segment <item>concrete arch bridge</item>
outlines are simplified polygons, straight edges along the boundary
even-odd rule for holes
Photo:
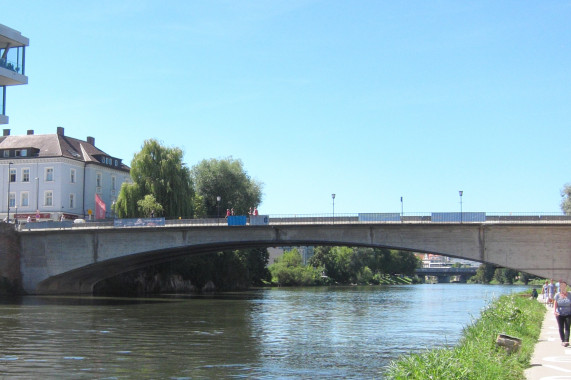
[[[183,256],[230,249],[262,247],[327,245],[332,246],[359,246],[385,248],[444,255],[503,266],[543,277],[571,280],[571,223],[556,222],[540,224],[532,223],[497,224],[483,223],[438,223],[426,224],[406,223],[336,222],[334,223],[301,223],[235,226],[217,225],[169,225],[157,227],[140,227],[118,228],[109,227],[32,230],[20,232],[20,266],[23,288],[29,294],[91,294],[95,284],[104,279],[153,264],[170,261]]]

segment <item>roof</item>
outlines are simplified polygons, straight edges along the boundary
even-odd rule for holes
[[[29,46],[29,38],[22,36],[20,32],[4,25],[0,23],[0,45],[3,49],[8,44],[13,47],[24,46]]]
[[[103,166],[108,166],[101,163],[98,157],[103,156],[115,159],[121,161],[120,159],[110,155],[99,149],[89,142],[70,137],[58,133],[56,134],[34,135],[34,134],[19,136],[0,136],[0,150],[13,149],[38,149],[38,154],[33,156],[20,158],[42,158],[63,157],[88,163],[99,164]],[[130,171],[129,167],[121,162],[119,170]],[[5,158],[0,155],[0,160],[5,159],[16,159],[20,157]]]

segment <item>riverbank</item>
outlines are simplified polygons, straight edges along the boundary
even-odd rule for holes
[[[525,379],[524,370],[529,366],[532,355],[540,333],[546,308],[537,301],[517,295],[501,296],[482,312],[480,318],[471,325],[464,328],[463,336],[456,347],[432,349],[422,353],[404,356],[390,364],[387,374],[388,379],[456,379],[460,380],[479,379]],[[495,344],[499,333],[521,338],[522,342],[521,347],[515,353],[510,353]]]

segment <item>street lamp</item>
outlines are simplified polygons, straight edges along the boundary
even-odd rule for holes
[[[459,192],[460,200],[460,206],[461,210],[460,215],[460,223],[464,222],[463,221],[462,203],[462,201],[463,191],[460,190]]]
[[[9,162],[8,165],[8,195],[7,214],[7,221],[9,224],[10,220],[10,192],[11,174],[11,166],[13,163],[14,162]]]
[[[401,195],[400,199],[401,205],[401,224],[404,220],[403,204],[403,198]]]
[[[217,221],[219,225],[220,213],[220,206],[221,196],[218,195],[216,198],[217,202]]]
[[[332,197],[333,207],[333,212],[332,223],[334,223],[334,206],[335,198],[335,194],[332,194],[331,197]]]

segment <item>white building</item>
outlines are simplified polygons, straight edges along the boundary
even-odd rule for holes
[[[28,216],[34,219],[38,213],[41,220],[59,220],[62,215],[67,219],[83,218],[95,219],[95,196],[99,196],[106,206],[106,217],[112,217],[111,205],[116,199],[123,182],[130,181],[129,167],[123,164],[121,159],[112,156],[95,147],[95,139],[89,136],[85,141],[65,136],[63,127],[58,127],[56,134],[35,135],[33,130],[28,130],[27,135],[21,136],[10,136],[10,129],[5,129],[0,139],[0,214],[3,219],[8,216],[12,219],[16,218],[24,222]]]
[[[25,47],[29,45],[29,41],[27,37],[22,36],[20,32],[0,24],[0,124],[8,124],[9,119],[6,115],[6,86],[19,85],[28,84],[28,79],[25,73]]]

